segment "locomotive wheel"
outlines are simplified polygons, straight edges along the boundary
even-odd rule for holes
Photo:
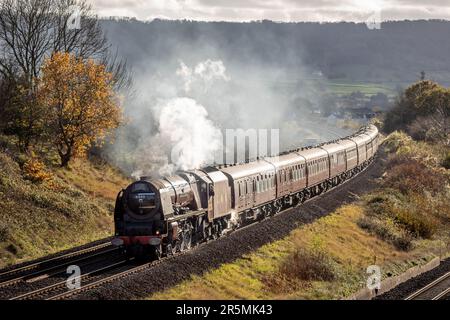
[[[176,250],[176,245],[174,246],[171,244],[167,244],[166,249],[165,247],[166,255],[168,256],[172,256],[176,253],[177,249]]]
[[[217,224],[215,224],[212,226],[211,235],[212,240],[215,240],[219,238],[219,228]]]
[[[149,255],[151,260],[159,260],[161,257],[161,253],[162,249],[160,244],[159,246],[151,246],[149,252],[150,250]]]
[[[181,245],[181,251],[186,251],[191,249],[192,241],[192,234],[189,232],[185,232],[183,235],[183,237]]]
[[[192,228],[190,224],[188,222],[183,229],[183,230],[181,233],[179,240],[179,251],[186,251],[191,249],[192,245]]]

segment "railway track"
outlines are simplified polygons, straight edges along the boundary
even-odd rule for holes
[[[136,265],[133,265],[135,262],[134,258],[128,259],[120,259],[120,260],[106,265],[83,274],[79,277],[81,284],[80,288],[70,289],[67,288],[67,280],[65,279],[44,287],[21,294],[12,297],[8,300],[61,300],[75,295],[80,293],[85,292],[105,284],[142,271],[160,264],[170,259],[173,259],[191,251],[184,251],[162,259]],[[198,247],[207,244],[203,243],[196,246]]]
[[[68,290],[67,283],[67,279],[62,280],[47,286],[28,292],[14,296],[8,300],[38,300],[36,299],[45,300],[49,300],[56,297],[60,296],[64,296]],[[128,265],[129,261],[127,260],[121,260],[83,274],[79,278],[80,282],[87,282],[87,283],[95,281],[91,279],[95,279],[97,274],[99,274],[113,270],[117,268],[123,267]]]
[[[65,268],[70,265],[83,263],[91,259],[105,255],[118,250],[116,248],[111,246],[110,242],[105,242],[90,247],[78,250],[30,264],[24,266],[1,272],[0,275],[0,289],[21,283],[22,282],[31,282],[35,279],[40,279],[47,278],[55,274],[65,271]]]
[[[450,294],[450,272],[447,273],[425,286],[405,298],[405,300],[439,300],[445,297]]]

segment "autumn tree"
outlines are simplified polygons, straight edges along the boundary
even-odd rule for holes
[[[48,133],[52,143],[58,152],[61,162],[61,166],[67,166],[72,157],[83,155],[92,144],[101,142],[110,130],[116,128],[121,122],[122,114],[119,104],[119,99],[113,89],[113,75],[106,71],[105,66],[90,59],[82,59],[68,53],[56,53],[44,62],[39,89],[39,102],[46,108]]]

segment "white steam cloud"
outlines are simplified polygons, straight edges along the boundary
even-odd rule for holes
[[[222,136],[220,131],[208,117],[208,113],[204,107],[198,104],[195,100],[188,98],[175,98],[167,101],[161,111],[159,118],[159,136],[161,140],[172,146],[171,155],[171,164],[162,169],[160,173],[167,174],[179,169],[186,170],[199,167],[213,162],[214,154],[222,148]]]
[[[220,130],[208,117],[208,111],[194,99],[187,97],[173,97],[166,99],[159,99],[155,106],[149,109],[155,119],[157,119],[157,133],[145,141],[141,142],[136,153],[140,164],[131,175],[136,178],[144,175],[159,176],[166,176],[174,174],[178,170],[186,170],[199,167],[213,163],[215,154],[222,149],[222,136]],[[199,63],[193,68],[188,67],[182,60],[176,74],[184,83],[183,87],[186,94],[192,91],[193,86],[205,93],[213,86],[215,81],[230,81],[226,73],[226,69],[222,61],[208,60]]]
[[[200,85],[206,93],[210,88],[214,80],[218,80],[229,81],[230,79],[226,74],[226,69],[222,61],[213,61],[209,59],[205,61],[198,63],[195,68],[191,68],[186,65],[183,61],[180,61],[180,66],[175,73],[184,80],[184,89],[188,94],[191,90],[193,85]]]

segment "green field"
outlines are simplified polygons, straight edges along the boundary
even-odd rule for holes
[[[348,95],[354,92],[359,91],[365,95],[372,95],[376,94],[380,92],[385,94],[390,97],[395,96],[397,92],[393,88],[386,85],[374,83],[366,83],[350,82],[335,80],[337,81],[328,81],[327,86],[332,93],[339,95]]]

